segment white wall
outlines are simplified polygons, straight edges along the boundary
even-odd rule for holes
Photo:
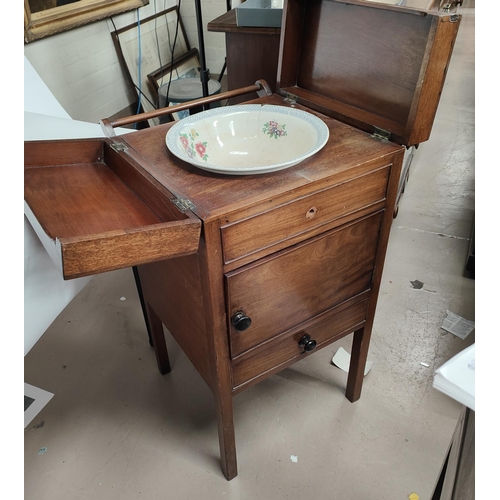
[[[225,46],[225,37],[224,33],[207,32],[206,27],[208,23],[226,12],[226,0],[201,0],[202,12],[202,18],[204,29],[206,64],[212,75],[219,75],[224,63],[226,53]],[[195,7],[194,0],[182,0],[181,5],[181,15],[188,39],[192,47],[198,47],[198,36],[195,13]],[[233,0],[233,5],[241,3]]]
[[[136,97],[129,85],[123,72],[110,34],[114,29],[110,20],[103,20],[32,42],[24,46],[24,54],[59,102],[73,119],[95,123],[120,111],[136,101]],[[210,33],[205,30],[209,22],[226,12],[226,0],[201,0],[207,66],[213,74],[218,75],[223,67],[225,52],[225,38],[223,33]],[[194,4],[194,0],[181,0],[181,15],[189,42],[192,47],[199,47]],[[177,4],[178,0],[151,0],[148,5],[140,9],[140,18],[145,18]],[[118,29],[137,21],[137,10],[112,17]]]

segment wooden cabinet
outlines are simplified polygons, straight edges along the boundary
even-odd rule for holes
[[[84,242],[97,240],[76,272],[63,257],[62,264],[66,278],[120,267],[137,266],[159,368],[163,374],[170,370],[162,326],[165,325],[213,391],[216,401],[222,445],[223,468],[228,479],[237,475],[231,398],[243,389],[356,330],[361,340],[351,354],[353,361],[347,395],[353,402],[360,397],[362,377],[356,372],[364,366],[404,149],[390,142],[385,142],[321,114],[333,138],[318,154],[293,168],[268,175],[233,177],[202,172],[178,160],[166,150],[164,139],[169,123],[112,140],[43,142],[25,143],[26,201],[37,221],[55,241],[73,237]],[[84,146],[99,150],[93,160],[68,162],[68,154]],[[118,243],[114,252],[101,254],[118,232],[130,247],[123,259]],[[288,106],[281,96],[274,95],[253,101]],[[189,200],[190,209],[179,210],[176,200]],[[238,312],[249,320],[242,325],[232,321]],[[310,342],[301,344],[301,339],[308,334]]]
[[[227,76],[228,90],[237,89],[254,83],[260,79],[264,79],[269,85],[272,91],[276,91],[276,84],[280,38],[280,28],[268,27],[248,27],[238,26],[236,20],[236,10],[233,9],[208,23],[207,30],[211,32],[225,33]],[[232,97],[229,103],[234,105],[248,100],[244,97]]]
[[[166,149],[165,136],[171,123],[110,139],[25,143],[26,202],[31,219],[43,238],[63,251],[57,256],[66,278],[136,265],[144,298],[145,308],[160,373],[171,371],[162,324],[169,330],[214,394],[222,467],[227,480],[237,475],[232,398],[246,388],[354,331],[346,395],[351,402],[359,399],[404,153],[405,145],[428,138],[460,18],[359,2],[330,0],[290,0],[285,3],[277,93],[251,102],[293,107],[318,115],[329,128],[329,141],[318,153],[293,167],[264,175],[233,176],[209,173],[177,159]],[[365,35],[378,36],[371,49]],[[344,49],[331,45],[342,38]],[[377,56],[380,64],[368,61]]]

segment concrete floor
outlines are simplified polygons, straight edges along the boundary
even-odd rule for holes
[[[25,357],[25,382],[56,394],[25,431],[25,500],[36,500],[223,499],[232,500],[331,499],[350,500],[373,499],[402,500],[413,492],[429,500],[460,412],[460,405],[432,388],[433,370],[474,341],[474,333],[464,341],[439,329],[447,309],[474,321],[475,281],[463,275],[474,214],[474,9],[466,7],[431,139],[418,149],[390,240],[369,357],[375,364],[365,379],[362,398],[353,405],[344,397],[346,373],[332,365],[331,358],[340,346],[350,351],[351,337],[347,337],[237,396],[234,404],[239,476],[228,483],[220,471],[217,432],[211,392],[167,332],[173,372],[165,377],[158,374],[153,350],[149,346],[131,269],[98,276],[74,299]],[[425,283],[421,289],[412,288],[414,279]]]

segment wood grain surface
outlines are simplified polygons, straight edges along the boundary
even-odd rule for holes
[[[252,319],[252,324],[247,330],[240,332],[230,325],[231,354],[234,358],[246,350],[370,288],[379,229],[383,214],[379,213],[361,221],[327,233],[290,249],[276,254],[269,258],[227,274],[226,278],[228,310],[229,317],[240,310]]]

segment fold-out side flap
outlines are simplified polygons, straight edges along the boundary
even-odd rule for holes
[[[66,141],[34,141],[25,143],[25,213],[52,259],[60,269],[65,280],[195,253],[198,248],[202,222],[188,210],[181,211],[175,204],[176,197],[157,183],[138,165],[124,154],[113,149],[109,140],[93,139]]]

